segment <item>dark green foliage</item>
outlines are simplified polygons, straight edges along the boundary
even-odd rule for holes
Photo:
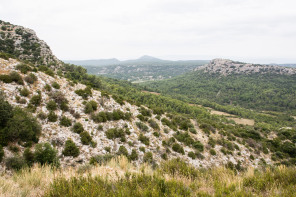
[[[56,82],[54,82],[51,84],[53,88],[58,89],[60,89],[60,85]]]
[[[153,156],[152,152],[146,152],[143,157],[143,161],[147,163],[152,163],[153,161]]]
[[[96,114],[92,114],[91,118],[96,122],[98,123],[110,121],[114,121],[122,119],[125,120],[130,120],[131,116],[131,113],[127,112],[125,113],[120,110],[115,110],[112,112],[100,112]]]
[[[23,157],[17,156],[13,157],[11,157],[6,159],[5,164],[8,169],[19,170],[25,167],[26,165],[26,163]]]
[[[197,132],[195,128],[189,128],[189,131],[194,134],[197,134]]]
[[[2,146],[0,144],[0,162],[2,162],[4,155],[4,151]]]
[[[47,116],[49,122],[56,122],[58,118],[58,117],[55,113],[54,111],[50,111],[48,115]]]
[[[144,144],[148,146],[150,142],[149,138],[145,136],[141,133],[139,136],[138,140],[142,142]]]
[[[124,130],[123,129],[111,128],[113,129],[108,129],[105,133],[108,139],[114,139],[119,138],[124,139],[123,141],[125,141],[125,134]]]
[[[24,88],[20,90],[20,95],[26,97],[30,94],[30,91],[26,88]]]
[[[48,143],[40,143],[42,144],[37,144],[35,147],[35,151],[34,153],[35,157],[35,161],[41,164],[41,165],[48,164],[59,165],[59,162],[57,156],[57,150],[56,150]]]
[[[172,149],[176,152],[180,153],[184,155],[185,153],[183,148],[180,144],[176,143],[175,142],[172,146]]]
[[[90,87],[86,87],[84,90],[80,89],[75,91],[76,94],[80,96],[84,99],[86,99],[90,96],[92,96],[92,92]]]
[[[139,149],[140,151],[145,153],[145,147],[140,147]]]
[[[5,83],[12,83],[12,80],[10,76],[8,75],[0,75],[0,80],[4,82]]]
[[[139,110],[142,115],[145,116],[151,117],[152,113],[150,112],[152,111],[143,107],[141,107],[140,110]]]
[[[60,119],[60,125],[63,126],[68,127],[72,125],[72,123],[71,119],[67,118],[66,116],[62,116]]]
[[[123,155],[127,157],[128,157],[128,153],[127,149],[123,146],[120,146],[118,151],[117,154],[119,155]]]
[[[73,125],[72,129],[74,132],[79,134],[83,132],[84,130],[83,125],[79,122],[77,122]]]
[[[19,108],[15,108],[13,111],[13,116],[7,121],[5,133],[5,137],[4,138],[8,141],[6,142],[18,140],[23,141],[32,141],[37,142],[38,138],[41,133],[41,127],[37,120],[32,116],[28,113]]]
[[[22,63],[20,65],[19,63],[16,67],[17,70],[19,70],[24,74],[25,74],[29,71],[32,71],[31,67],[29,65]]]
[[[158,124],[157,123],[157,122],[152,119],[149,119],[148,122],[150,127],[156,130],[159,130],[160,129]]]
[[[104,154],[106,155],[99,155],[92,157],[91,156],[90,163],[91,165],[95,165],[96,164],[101,165],[105,164],[111,160],[113,157],[114,159],[114,155],[108,154]]]
[[[64,103],[68,103],[68,101],[65,97],[63,93],[59,91],[55,91],[55,92],[50,93],[51,98],[60,106],[61,109],[61,105]]]
[[[84,145],[89,145],[91,143],[92,139],[92,138],[88,132],[87,131],[83,131],[85,132],[80,133],[81,143]]]
[[[73,139],[69,139],[65,142],[65,146],[63,152],[62,152],[64,156],[68,156],[77,157],[80,153],[79,149],[76,145],[72,140]]]
[[[287,142],[284,142],[281,148],[283,152],[288,154],[292,157],[296,157],[296,149],[295,144],[291,143],[286,141]]]
[[[53,111],[57,109],[57,105],[55,101],[51,100],[47,103],[46,108],[49,110],[53,110]]]
[[[49,91],[47,92],[51,91],[52,88],[51,87],[49,84],[46,84],[44,87],[46,91]]]
[[[15,152],[13,153],[17,153],[21,150],[20,149],[18,146],[14,145],[9,145],[9,147],[8,147],[10,151]]]
[[[128,156],[129,160],[133,161],[138,160],[138,154],[136,150],[134,149],[132,149],[132,151],[129,157]]]
[[[104,147],[104,151],[105,149],[109,154],[111,151],[111,147]]]
[[[90,103],[94,111],[96,111],[98,106],[97,102],[93,100],[92,100],[87,103]]]
[[[10,71],[9,77],[10,75],[10,79],[14,82],[15,82],[20,85],[23,85],[24,83],[22,78],[17,72],[13,71],[11,73]]]
[[[164,154],[161,154],[161,158],[164,160],[167,160],[168,158],[167,154],[166,153],[162,153]]]
[[[193,158],[191,159],[196,159],[196,156],[194,152],[190,151],[188,154],[188,157]]]
[[[39,94],[32,96],[32,98],[30,100],[30,104],[34,105],[35,106],[39,106],[41,103],[42,99],[41,94]]]
[[[160,135],[160,133],[158,132],[153,132],[153,134],[155,137],[159,137]]]
[[[84,110],[85,113],[88,114],[92,113],[94,111],[92,105],[90,103],[86,103]]]
[[[68,111],[69,109],[69,107],[67,103],[66,102],[62,102],[60,105],[60,109],[63,111]],[[67,102],[68,102],[68,101],[67,100]]]
[[[136,122],[137,127],[142,131],[145,132],[149,131],[148,130],[148,126],[141,122]]]
[[[210,154],[215,156],[217,154],[215,150],[214,149],[210,149]]]
[[[24,150],[23,157],[25,159],[26,163],[28,166],[32,166],[35,161],[35,157],[34,153],[29,149],[31,148],[27,148]]]
[[[124,101],[122,97],[121,96],[113,95],[112,96],[112,97],[115,101],[121,105],[125,104],[124,103]]]
[[[13,111],[12,113],[13,108],[8,102],[4,100],[5,99],[1,97],[1,94],[0,97],[0,130],[5,127],[6,127],[6,125],[9,119],[13,116]]]
[[[38,80],[36,76],[32,73],[31,73],[24,78],[24,79],[27,83],[32,84],[36,81]]]

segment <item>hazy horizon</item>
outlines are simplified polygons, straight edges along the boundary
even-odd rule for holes
[[[296,15],[295,10],[296,2],[292,0],[262,0],[258,1],[250,0],[181,0],[144,0],[140,1],[132,0],[121,1],[117,0],[105,1],[86,0],[82,2],[77,0],[70,1],[46,0],[42,1],[32,0],[24,1],[18,0],[2,1],[0,8],[0,19],[35,30],[38,36],[48,44],[59,59],[68,60],[104,59],[115,58],[122,60],[133,59],[146,55],[169,60],[210,60],[216,58],[223,58],[253,63],[296,63],[294,46],[296,45]]]

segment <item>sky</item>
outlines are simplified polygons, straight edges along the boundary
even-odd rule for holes
[[[0,19],[35,30],[39,38],[46,41],[56,56],[63,60],[75,60],[94,59],[117,58],[122,60],[137,58],[144,55],[148,55],[160,58],[174,60],[183,59],[206,59],[223,58],[258,63],[296,63],[296,0],[290,0],[123,0],[17,0],[0,0]]]

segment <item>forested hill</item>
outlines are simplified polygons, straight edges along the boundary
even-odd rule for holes
[[[261,65],[248,64],[229,60],[215,59],[205,66],[199,67],[192,72],[178,77],[158,82],[145,83],[144,86],[149,89],[155,91],[165,94],[171,95],[182,100],[198,104],[209,104],[209,102],[215,102],[222,105],[226,105],[239,106],[251,109],[270,111],[296,111],[296,98],[295,93],[296,83],[296,69],[277,66]]]

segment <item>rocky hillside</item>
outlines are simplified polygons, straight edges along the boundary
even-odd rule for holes
[[[207,167],[225,164],[230,161],[234,164],[246,166],[252,165],[256,166],[263,161],[271,164],[270,154],[256,151],[256,145],[252,148],[245,146],[242,139],[231,140],[224,138],[224,135],[212,128],[210,133],[207,128],[200,129],[200,123],[195,120],[175,115],[153,111],[144,106],[136,106],[123,101],[118,103],[111,95],[107,95],[78,83],[74,83],[56,75],[51,76],[39,71],[37,67],[26,65],[10,58],[9,60],[0,59],[0,86],[10,104],[30,111],[38,120],[42,128],[38,143],[48,142],[58,150],[58,155],[62,166],[82,164],[86,163],[100,155],[110,155],[123,154],[130,158],[134,163],[148,162],[159,163],[162,159],[181,158],[197,167]],[[25,148],[25,144],[10,141],[4,148],[5,155],[2,164],[2,169],[6,160],[16,154],[21,155]],[[66,142],[70,138],[78,148],[80,153],[70,157],[64,152]],[[14,76],[18,81],[9,80]],[[14,151],[18,149],[18,154]],[[256,144],[256,141],[250,143]]]
[[[50,48],[44,41],[39,39],[36,34],[33,30],[16,25],[11,24],[0,20],[0,52],[8,53],[21,60],[26,60],[32,62],[36,64],[47,65],[56,64],[56,65],[61,63],[53,54]]]
[[[224,76],[226,76],[232,74],[255,74],[253,73],[265,74],[269,73],[270,74],[293,75],[296,74],[296,69],[294,68],[285,67],[279,66],[264,65],[256,64],[245,63],[224,59],[215,59],[210,62],[210,63],[200,67],[195,68],[196,71],[201,70],[207,73],[218,73]]]

